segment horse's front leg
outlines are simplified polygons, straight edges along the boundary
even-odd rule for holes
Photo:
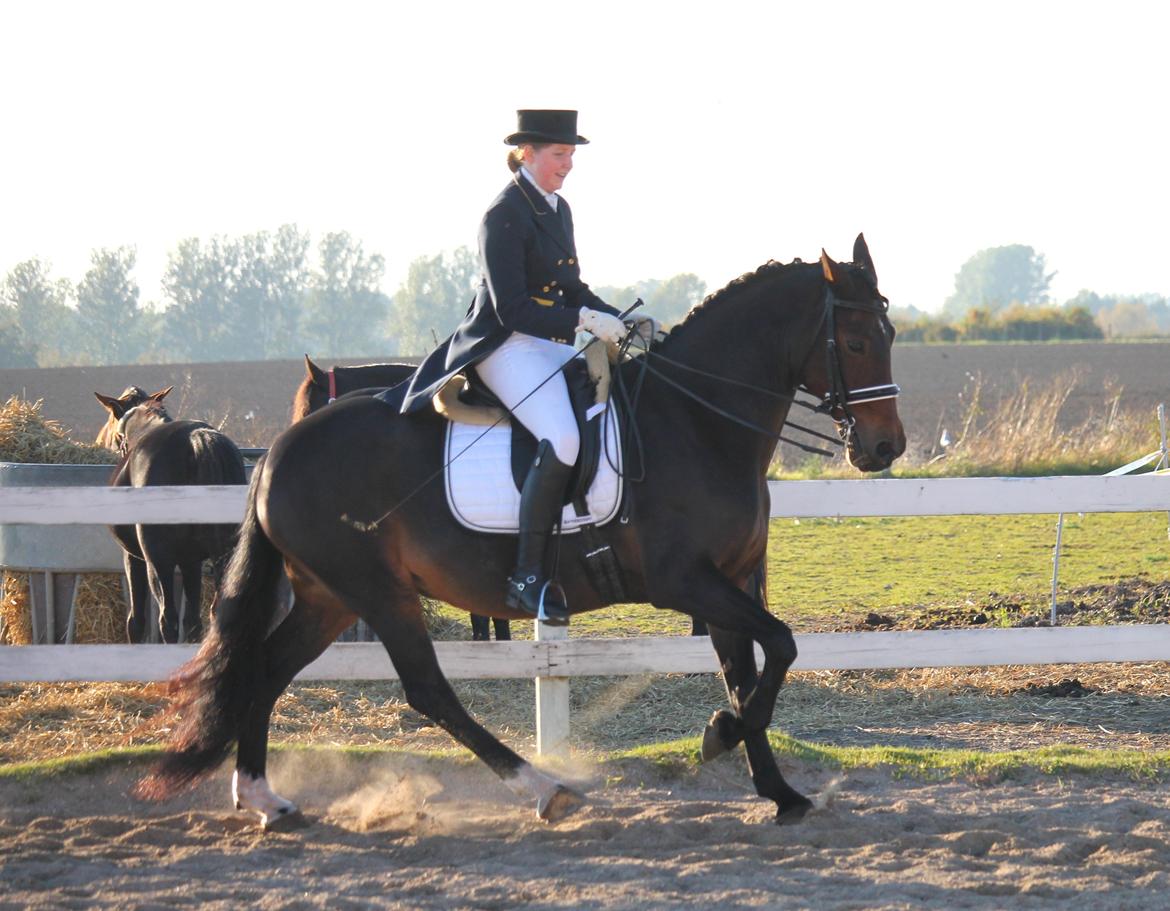
[[[795,641],[788,627],[765,610],[761,598],[752,597],[710,566],[700,566],[676,576],[663,591],[656,592],[654,604],[679,610],[707,623],[719,657],[734,712],[717,711],[704,737],[703,758],[708,759],[744,741],[748,754],[750,771],[758,793],[777,802],[777,822],[789,822],[801,818],[813,804],[787,784],[779,770],[767,740],[767,728],[771,722],[777,694],[796,655]],[[757,675],[753,642],[759,642],[765,654],[764,671]]]
[[[776,821],[781,824],[799,821],[812,806],[811,802],[792,788],[780,772],[765,729],[749,728],[740,717],[724,710],[715,713],[703,737],[703,759],[709,760],[742,741],[745,747],[749,771],[756,793],[777,803]],[[721,666],[730,701],[734,707],[756,696],[759,686],[753,643],[749,638],[711,626],[710,632]]]

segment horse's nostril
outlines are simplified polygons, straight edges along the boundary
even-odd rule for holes
[[[894,449],[890,442],[883,440],[878,445],[876,448],[876,453],[879,457],[892,459],[895,455]]]

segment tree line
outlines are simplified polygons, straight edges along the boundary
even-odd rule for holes
[[[22,367],[286,359],[308,353],[318,357],[387,357],[424,354],[451,331],[466,312],[481,277],[476,254],[467,247],[413,260],[399,289],[391,297],[381,290],[386,260],[346,232],[328,233],[314,246],[309,235],[288,224],[271,233],[183,240],[168,256],[158,301],[144,302],[134,274],[136,255],[132,248],[94,250],[89,268],[78,284],[52,276],[50,264],[36,257],[17,264],[0,283],[0,367]],[[624,308],[641,295],[649,312],[664,321],[679,319],[706,294],[705,284],[693,274],[682,274],[666,280],[651,280],[626,288],[594,288],[601,296]]]
[[[955,277],[955,289],[937,315],[910,308],[895,308],[890,312],[901,340],[927,342],[1076,340],[1114,338],[1146,338],[1170,335],[1170,300],[1153,294],[1136,296],[1102,295],[1084,289],[1061,305],[1053,304],[1048,293],[1053,273],[1049,273],[1044,256],[1025,244],[982,249],[964,263]]]
[[[382,292],[386,261],[345,231],[325,234],[317,243],[292,224],[238,237],[188,238],[169,253],[158,300],[144,302],[134,275],[136,256],[132,247],[94,250],[89,269],[77,284],[53,276],[49,264],[35,257],[17,264],[0,283],[0,367],[20,367],[286,359],[300,356],[385,358],[426,353],[455,327],[466,311],[480,277],[477,255],[467,247],[415,259],[393,296]],[[980,250],[958,270],[954,291],[937,315],[906,307],[891,311],[901,339],[915,341],[1031,340],[1142,337],[1170,334],[1170,302],[1158,296],[1112,297],[1085,291],[1059,307],[1047,298],[1051,277],[1043,255],[1024,245]],[[623,310],[641,297],[645,311],[668,325],[682,319],[708,293],[705,283],[692,273],[683,273],[667,279],[649,279],[626,287],[595,286],[600,297]]]

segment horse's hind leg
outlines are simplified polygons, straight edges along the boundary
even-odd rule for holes
[[[159,606],[159,625],[163,643],[173,644],[178,642],[179,624],[178,615],[179,607],[175,593],[174,577],[177,564],[163,535],[149,531],[140,525],[139,543],[146,562],[148,579],[151,590]]]
[[[201,614],[203,581],[202,577],[203,561],[198,559],[184,562],[179,566],[183,584],[183,609],[181,642],[192,643],[201,641],[203,634],[203,626]]]
[[[267,748],[271,715],[277,700],[300,671],[319,656],[355,620],[354,615],[334,600],[321,597],[309,601],[298,595],[289,614],[265,641],[263,648],[264,675],[258,679],[252,700],[241,722],[238,739],[236,770],[233,779],[233,798],[236,808],[258,813],[264,829],[272,829],[296,819],[299,812],[294,804],[272,791],[266,779]]]
[[[147,567],[143,560],[125,551],[124,555],[124,567],[130,602],[126,625],[127,638],[130,643],[137,644],[145,640],[151,595],[147,577]]]
[[[538,817],[550,822],[558,821],[576,810],[585,801],[582,796],[553,778],[537,770],[496,738],[469,715],[443,675],[425,624],[418,594],[388,575],[383,583],[369,587],[387,594],[376,602],[351,600],[349,606],[367,621],[380,638],[398,673],[410,706],[430,718],[483,761],[518,795],[535,798]]]

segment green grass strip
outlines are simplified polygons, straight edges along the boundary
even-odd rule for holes
[[[893,774],[937,780],[956,777],[1007,778],[1030,771],[1053,775],[1121,775],[1137,780],[1159,781],[1170,777],[1170,751],[1097,750],[1071,746],[1049,746],[1033,749],[994,752],[885,746],[841,747],[803,741],[772,731],[768,739],[779,757],[834,770],[885,768]],[[161,745],[112,749],[60,758],[0,766],[0,781],[27,781],[93,773],[148,762],[162,754]],[[698,771],[700,739],[692,737],[620,751],[594,754],[592,758],[604,765],[634,761],[647,763],[666,776],[685,776]],[[368,762],[391,756],[407,756],[423,760],[471,764],[477,761],[468,753],[459,749],[422,751],[373,746],[320,746],[300,744],[275,744],[272,753],[328,753]]]
[[[1170,751],[1092,749],[1070,746],[1047,746],[1033,749],[991,752],[968,750],[881,746],[841,747],[801,741],[776,732],[769,732],[769,740],[777,756],[831,769],[886,768],[894,774],[933,779],[964,777],[1008,778],[1029,771],[1047,774],[1121,775],[1138,780],[1160,780],[1170,777]],[[698,770],[700,738],[693,737],[607,754],[609,760],[634,759],[650,762],[666,774],[688,774]]]

